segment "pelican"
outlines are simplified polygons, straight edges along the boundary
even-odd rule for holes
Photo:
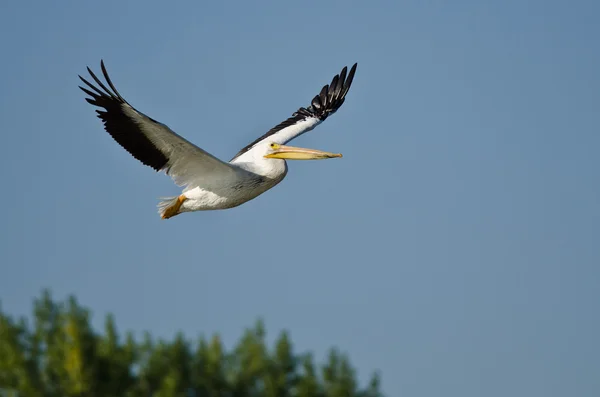
[[[184,189],[179,196],[162,198],[158,205],[158,213],[164,220],[185,212],[226,209],[236,207],[251,200],[275,186],[284,179],[288,170],[286,160],[316,160],[342,157],[342,154],[285,145],[290,141],[315,128],[341,107],[350,88],[357,66],[356,62],[347,74],[346,66],[312,100],[308,107],[301,107],[288,118],[243,148],[228,162],[219,159],[180,136],[165,125],[135,109],[118,92],[108,75],[103,60],[101,60],[102,73],[110,89],[105,86],[88,66],[87,70],[99,88],[80,76],[79,77],[88,88],[78,87],[92,98],[85,98],[88,103],[102,109],[96,111],[106,130],[114,140],[140,162],[171,177],[174,183]]]

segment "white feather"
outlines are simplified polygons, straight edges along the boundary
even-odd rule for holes
[[[198,147],[177,134],[164,124],[150,120],[147,116],[137,111],[125,102],[122,106],[124,113],[134,121],[153,144],[170,159],[164,169],[178,186],[188,186],[194,184],[201,184],[219,179],[230,177],[236,173],[235,169],[228,163],[224,162]]]

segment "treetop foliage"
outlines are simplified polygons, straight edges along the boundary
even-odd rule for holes
[[[226,350],[217,334],[208,339],[201,336],[193,343],[180,333],[171,341],[154,338],[148,333],[138,342],[130,331],[123,339],[119,334],[113,316],[107,314],[103,332],[95,332],[90,323],[90,312],[71,297],[64,302],[55,302],[47,289],[34,301],[32,322],[25,318],[16,319],[4,313],[0,307],[0,396],[33,397],[289,397],[380,397],[378,374],[374,374],[366,387],[359,388],[355,372],[347,356],[332,348],[325,363],[316,365],[310,353],[296,354],[289,333],[282,331],[271,348],[265,341],[266,334],[263,322],[259,320],[254,327],[246,330],[231,351]]]

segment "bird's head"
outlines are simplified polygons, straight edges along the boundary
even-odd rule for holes
[[[272,142],[268,144],[264,158],[290,160],[316,160],[340,157],[342,157],[343,154],[326,152],[318,150],[288,146]]]

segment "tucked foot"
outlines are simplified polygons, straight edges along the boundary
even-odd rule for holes
[[[180,211],[181,206],[187,198],[186,196],[182,194],[175,200],[173,204],[165,208],[164,212],[161,216],[162,219],[168,219],[179,214],[179,209]]]

